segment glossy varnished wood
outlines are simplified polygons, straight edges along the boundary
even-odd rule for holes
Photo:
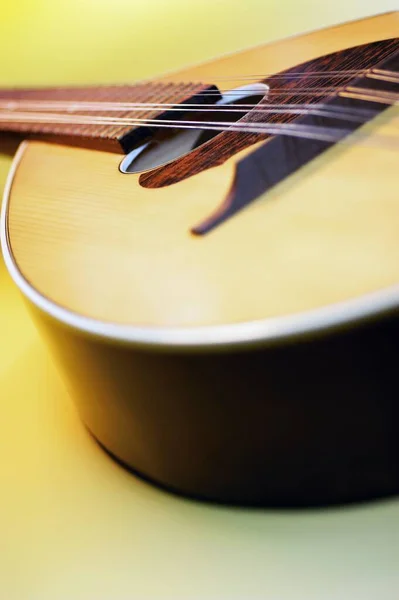
[[[210,169],[174,185],[155,190],[142,188],[136,175],[123,175],[118,172],[119,157],[112,154],[32,142],[25,149],[11,189],[8,226],[11,248],[18,267],[29,283],[50,300],[80,314],[111,322],[158,326],[232,323],[303,311],[344,300],[397,283],[399,275],[398,252],[397,153],[372,146],[336,148],[312,163],[210,235],[200,239],[191,236],[190,228],[215,210],[226,196],[232,184],[235,161],[253,149],[244,150],[217,168]],[[348,47],[397,36],[399,28],[398,12],[295,38],[239,54],[177,74],[165,80],[209,81],[226,88],[225,78],[237,74],[275,72]],[[387,120],[370,128],[377,133],[392,133],[392,124]],[[231,87],[241,84],[237,81],[228,82]]]
[[[324,103],[345,87],[359,79],[355,71],[362,71],[380,63],[394,52],[399,50],[399,39],[388,40],[347,48],[300,64],[296,64],[291,68],[259,80],[269,86],[269,91],[254,109],[248,111],[246,115],[239,119],[239,123],[258,124],[288,123],[298,119],[297,115],[288,113],[267,113],[262,107],[271,103],[280,106],[296,104],[313,104]],[[225,131],[187,155],[169,164],[143,174],[140,178],[140,184],[146,187],[160,187],[175,183],[209,168],[221,164],[238,152],[257,142],[270,136],[251,133],[246,134],[229,131]],[[295,77],[298,72],[302,73],[301,77]],[[343,74],[337,77],[339,70]],[[329,71],[335,74],[329,77]],[[320,89],[327,90],[321,94]]]
[[[387,103],[371,103],[357,98],[354,92],[357,88],[395,91],[399,88],[399,84],[367,76],[366,71],[372,68],[383,69],[399,73],[399,37],[350,48],[312,60],[262,80],[270,90],[259,103],[242,117],[235,126],[286,124],[293,122],[302,126],[334,128],[353,132],[376,116],[389,108]],[[174,184],[186,178],[223,163],[241,150],[261,140],[266,142],[246,159],[236,161],[236,172],[231,190],[214,213],[192,228],[193,233],[203,235],[218,227],[273,187],[334,145],[334,143],[281,136],[262,135],[254,133],[235,132],[231,130],[223,132],[191,152],[169,163],[142,174],[138,182],[145,187],[156,188]],[[300,117],[291,112],[282,112],[281,106],[310,105],[317,107],[318,103],[333,108],[351,108],[360,112],[372,108],[373,117],[366,116],[356,122],[342,118],[335,119],[333,114],[322,118],[311,114]],[[274,113],[266,108],[272,103],[281,109]],[[345,90],[351,90],[351,99],[347,97]]]

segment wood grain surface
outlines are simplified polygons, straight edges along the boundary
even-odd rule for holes
[[[9,215],[9,232],[12,250],[18,266],[29,283],[50,300],[77,313],[105,321],[150,326],[183,326],[233,323],[304,311],[352,298],[395,284],[398,280],[399,207],[397,201],[397,152],[370,145],[335,148],[291,177],[212,234],[199,239],[192,236],[189,229],[217,208],[231,187],[236,161],[252,149],[246,149],[221,165],[173,185],[156,190],[140,187],[137,176],[118,173],[119,158],[112,154],[32,142],[26,148],[12,186]],[[226,77],[257,73],[272,73],[353,46],[398,36],[399,13],[392,13],[249,50],[172,76],[180,81],[211,81],[222,88]],[[374,134],[394,135],[393,125],[388,118],[370,127],[370,141]],[[230,81],[231,88],[240,82]]]
[[[197,83],[155,83],[150,82],[135,85],[115,86],[93,86],[26,89],[22,88],[10,89],[0,89],[0,102],[5,101],[11,103],[21,101],[64,103],[95,102],[116,103],[120,102],[129,103],[185,104],[190,102],[205,103],[212,100],[212,96],[202,92],[213,92],[213,87]],[[0,119],[0,131],[11,132],[27,136],[31,139],[42,139],[56,143],[123,153],[145,136],[148,130],[140,125],[99,124],[47,123],[40,122],[34,123],[27,119],[19,121],[11,120],[16,110],[9,110],[6,105],[0,112],[8,116],[9,120]],[[105,110],[87,111],[75,106],[72,111],[64,109],[50,112],[43,108],[40,112],[55,117],[64,115],[74,118],[83,115],[87,117],[105,117],[143,119],[178,118],[178,113],[152,107],[139,110],[117,110],[110,112]]]
[[[259,110],[262,106],[272,104],[280,106],[289,105],[325,103],[327,99],[332,97],[347,85],[358,78],[353,72],[366,70],[382,61],[399,49],[399,38],[347,48],[294,66],[258,81],[269,85],[270,91],[257,105],[237,122],[241,123],[258,124],[289,123],[298,118],[294,113],[271,114]],[[251,133],[244,134],[231,131],[225,131],[187,155],[168,164],[143,174],[140,178],[140,184],[146,187],[159,187],[175,183],[200,172],[207,168],[221,164],[238,152],[270,136]],[[297,71],[301,73],[301,77],[296,76]],[[337,77],[339,70],[343,74]],[[334,74],[329,76],[330,71]]]

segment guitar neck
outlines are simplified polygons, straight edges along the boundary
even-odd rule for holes
[[[132,85],[124,85],[26,89],[0,89],[0,132],[9,132],[36,139],[38,138],[65,144],[123,153],[127,151],[148,133],[148,129],[140,124],[117,123],[118,119],[148,120],[167,118],[179,118],[179,111],[168,114],[169,105],[175,105],[215,101],[215,96],[203,94],[204,91],[217,89],[213,86],[195,83],[167,83],[155,82]],[[136,104],[134,112],[128,104]]]

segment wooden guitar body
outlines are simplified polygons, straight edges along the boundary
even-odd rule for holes
[[[120,173],[120,153],[30,139],[20,145],[7,185],[2,216],[2,248],[9,271],[27,299],[59,362],[85,425],[106,450],[131,469],[169,489],[195,497],[231,503],[301,506],[363,500],[399,492],[399,415],[397,369],[399,342],[399,240],[398,151],[378,143],[382,136],[393,140],[398,128],[394,106],[365,125],[370,144],[339,144],[322,153],[203,235],[194,235],[193,228],[222,213],[237,188],[237,165],[265,142],[257,137],[234,147],[239,135],[225,131],[181,159],[144,174]],[[201,82],[221,90],[259,82],[263,73],[277,73],[350,48],[393,39],[383,50],[390,57],[399,36],[399,13],[391,13],[252,49],[163,78],[161,82]]]

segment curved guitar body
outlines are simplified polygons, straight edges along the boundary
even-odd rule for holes
[[[399,492],[399,413],[397,374],[399,339],[399,239],[398,150],[379,142],[383,139],[395,140],[395,108],[375,102],[376,117],[361,126],[368,143],[333,144],[320,152],[301,139],[295,147],[251,134],[223,131],[182,157],[141,173],[121,173],[119,153],[40,140],[25,141],[20,147],[10,175],[3,206],[2,241],[7,267],[31,306],[61,364],[84,423],[100,443],[119,461],[155,482],[182,493],[224,502],[294,506],[362,500]],[[392,99],[398,86],[399,13],[391,13],[253,49],[170,76],[161,82],[204,82],[208,89],[221,90],[262,82],[268,102],[273,102],[276,79],[259,76],[303,67],[311,78],[309,64],[326,65],[330,72],[374,70],[368,82],[388,85],[376,91]],[[259,181],[252,154],[256,152],[269,171]],[[342,98],[353,99],[353,81],[346,81]]]

